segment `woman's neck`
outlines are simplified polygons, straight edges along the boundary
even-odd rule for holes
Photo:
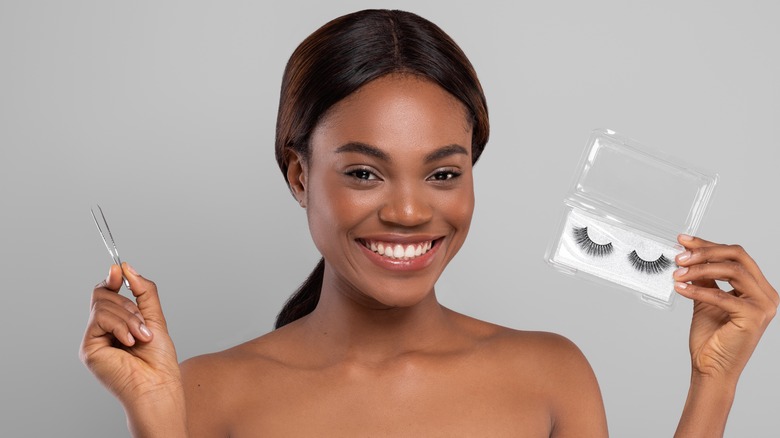
[[[443,347],[442,342],[447,336],[452,334],[451,320],[448,316],[450,312],[439,304],[432,288],[424,295],[420,301],[410,306],[396,307],[384,305],[363,294],[340,285],[327,275],[326,271],[320,298],[316,309],[301,321],[304,332],[315,348],[330,356],[334,360],[353,360],[366,363],[377,363],[393,359],[408,353],[439,350]]]

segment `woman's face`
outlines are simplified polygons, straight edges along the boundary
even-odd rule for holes
[[[436,84],[413,76],[391,75],[374,80],[331,108],[312,134],[310,142],[311,153],[307,164],[294,159],[288,174],[294,193],[306,208],[311,234],[326,263],[325,288],[333,288],[370,307],[379,308],[412,306],[430,295],[440,274],[462,245],[469,229],[474,205],[471,153],[472,128],[463,104]]]

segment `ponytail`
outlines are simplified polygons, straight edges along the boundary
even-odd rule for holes
[[[277,317],[275,327],[277,329],[294,321],[312,312],[316,307],[320,297],[324,273],[324,259],[321,258],[319,262],[309,276],[291,297],[287,301]]]

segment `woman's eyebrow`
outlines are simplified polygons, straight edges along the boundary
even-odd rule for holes
[[[391,160],[388,154],[376,147],[371,145],[359,142],[349,142],[337,148],[335,153],[346,153],[350,152],[359,153],[377,158],[383,161],[390,162]]]
[[[383,161],[390,162],[392,161],[389,155],[377,147],[361,142],[349,142],[337,148],[335,153],[358,153],[377,158]],[[442,159],[455,154],[461,154],[469,156],[466,148],[457,144],[451,144],[442,147],[426,155],[423,162],[428,163]]]
[[[428,154],[425,158],[425,163],[428,163],[442,159],[455,154],[463,154],[468,156],[469,154],[466,148],[460,145],[456,144],[451,144],[442,147]]]

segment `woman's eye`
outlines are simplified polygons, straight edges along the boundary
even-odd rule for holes
[[[375,180],[378,178],[371,171],[363,169],[358,169],[347,172],[347,175],[354,177],[361,180]]]
[[[461,175],[460,174],[460,173],[453,171],[440,171],[435,173],[429,178],[436,181],[445,181],[450,180],[456,178]]]

